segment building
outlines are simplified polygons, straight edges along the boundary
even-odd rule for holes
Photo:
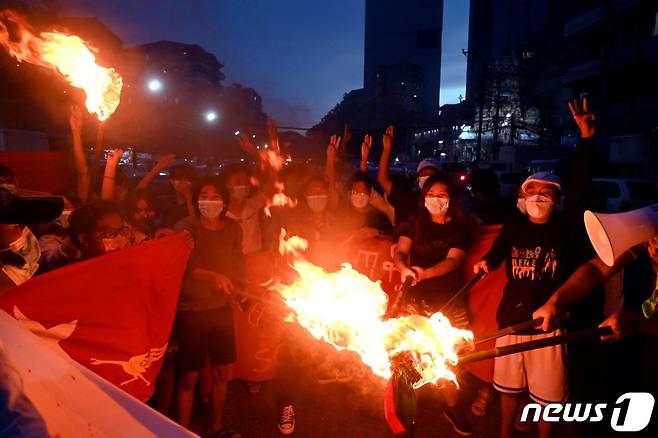
[[[596,111],[600,146],[610,164],[608,172],[626,176],[648,177],[655,178],[658,142],[658,87],[655,82],[658,75],[658,3],[650,0],[577,1],[569,7],[567,20],[564,27],[564,49],[561,57],[562,83],[577,95],[588,95],[592,108]]]
[[[413,81],[400,79],[398,89],[392,92],[404,92],[410,100],[416,99],[420,101],[423,114],[427,118],[437,115],[439,106],[441,69],[441,45],[443,14],[443,0],[410,0],[406,1],[386,0],[366,0],[364,79],[364,88],[370,92],[375,92],[383,82],[390,85],[390,78],[398,75],[405,76],[412,72]],[[413,74],[411,66],[416,66],[417,70]]]

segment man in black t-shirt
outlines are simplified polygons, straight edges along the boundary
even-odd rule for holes
[[[500,327],[532,319],[532,315],[584,260],[588,245],[582,221],[587,188],[591,179],[591,157],[594,151],[594,116],[588,112],[586,99],[581,107],[577,101],[568,104],[581,132],[581,140],[577,146],[572,180],[563,215],[554,214],[559,201],[561,185],[559,178],[552,173],[540,172],[531,176],[521,185],[526,207],[526,215],[512,215],[482,261],[475,265],[474,270],[487,272],[497,269],[505,261],[507,281],[497,313],[497,320]],[[565,402],[567,395],[566,351],[561,344],[542,349],[496,358],[494,369],[494,386],[501,394],[501,437],[509,437],[520,399],[518,395],[528,392],[534,401],[543,405]],[[537,330],[501,337],[496,342],[497,347],[558,335],[562,332],[558,329],[547,333]],[[540,437],[549,437],[552,432],[552,423],[540,422]]]

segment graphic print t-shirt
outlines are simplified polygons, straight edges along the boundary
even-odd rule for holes
[[[485,257],[492,270],[497,268],[506,261],[506,274],[508,281],[505,287],[503,297],[498,307],[497,318],[498,323],[502,327],[532,319],[532,313],[546,301],[564,282],[573,270],[575,249],[569,250],[569,234],[559,219],[554,217],[548,224],[533,224],[526,216],[513,215],[504,226],[500,234]]]

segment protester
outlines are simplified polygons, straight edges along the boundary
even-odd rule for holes
[[[394,261],[403,282],[411,280],[413,286],[408,294],[410,300],[415,303],[419,313],[431,313],[441,310],[443,306],[463,284],[462,267],[472,239],[469,225],[459,212],[450,180],[444,176],[434,175],[425,180],[420,194],[423,203],[419,205],[415,216],[406,220],[396,231],[399,237],[394,257]],[[444,392],[447,406],[443,413],[457,433],[464,436],[472,434],[470,426],[458,407],[459,395],[455,387],[449,387]]]
[[[576,268],[584,256],[583,249],[587,247],[582,221],[587,187],[591,178],[590,166],[593,161],[590,157],[594,149],[594,116],[588,112],[587,100],[583,100],[582,108],[578,101],[568,104],[581,133],[581,140],[577,148],[573,176],[563,215],[555,213],[560,197],[561,182],[556,175],[542,171],[527,178],[522,186],[527,216],[513,215],[504,226],[488,254],[473,268],[476,272],[482,270],[486,272],[496,269],[505,261],[508,280],[497,313],[498,326],[503,327],[530,320],[534,311],[553,291],[557,289]],[[566,399],[568,392],[567,372],[564,346],[557,345],[541,349],[495,359],[494,376],[494,386],[501,394],[501,437],[509,437],[520,400],[519,395],[526,393],[539,404],[560,403]],[[500,346],[531,340],[557,336],[562,333],[559,329],[546,333],[536,330],[529,330],[520,335],[508,335],[498,339],[495,345]],[[540,437],[550,437],[553,430],[553,424],[542,421],[539,426]]]
[[[471,191],[473,199],[473,208],[471,212],[471,217],[477,225],[488,225],[503,224],[511,212],[510,207],[500,194],[500,185],[498,177],[494,171],[489,169],[476,169],[471,174],[470,180],[471,184]]]
[[[35,274],[39,266],[40,250],[37,239],[28,227],[21,224],[30,223],[39,223],[51,221],[61,214],[63,207],[62,199],[58,197],[23,197],[17,196],[5,188],[0,188],[0,294],[7,290],[28,280]]]
[[[349,184],[349,205],[343,205],[339,212],[339,225],[344,231],[349,233],[355,238],[360,239],[379,236],[380,235],[391,235],[393,230],[392,224],[388,216],[384,213],[370,205],[373,189],[372,183],[367,175],[360,172],[353,176]]]
[[[195,168],[187,164],[179,164],[170,168],[169,173],[169,181],[174,190],[174,196],[163,200],[162,221],[162,225],[167,228],[174,228],[179,221],[187,217],[196,215],[197,210],[194,204],[192,193],[192,188],[198,178],[197,173]],[[154,177],[154,172],[150,172],[138,185],[137,188],[147,188]],[[158,163],[157,167],[165,168],[173,157],[166,156]]]
[[[221,176],[223,182],[229,194],[226,217],[232,219],[240,224],[243,232],[243,252],[245,255],[257,252],[263,249],[263,209],[267,204],[267,199],[263,193],[259,188],[252,186],[247,168],[240,165],[232,165],[223,169]]]
[[[177,392],[177,404],[178,420],[181,425],[189,427],[193,407],[194,391],[201,371],[209,358],[212,370],[212,415],[210,431],[214,437],[235,437],[235,433],[224,428],[222,417],[230,370],[229,365],[236,360],[235,339],[232,313],[229,301],[231,295],[243,290],[245,283],[245,269],[241,226],[226,216],[228,195],[223,186],[216,178],[203,178],[192,198],[197,206],[198,214],[192,215],[177,224],[176,229],[189,231],[194,239],[195,247],[190,259],[186,276],[184,280],[175,325],[174,334],[178,347],[176,358],[178,368],[182,373]]]
[[[174,230],[162,227],[162,218],[160,213],[156,206],[153,195],[149,189],[136,189],[129,197],[127,204],[127,218],[134,229],[142,233],[151,239],[161,237],[172,234]]]
[[[109,201],[99,201],[76,209],[69,218],[69,233],[71,241],[78,252],[79,256],[69,262],[83,260],[99,256],[106,253],[123,249],[143,242],[146,237],[143,233],[133,229],[123,218],[120,207],[116,203]]]
[[[389,165],[393,146],[394,130],[394,126],[388,126],[382,138],[383,149],[381,154],[377,176],[377,180],[384,192],[387,202],[391,204],[395,212],[395,218],[394,222],[396,226],[403,222],[405,219],[414,214],[417,204],[417,200],[411,185],[406,177],[402,175],[390,175]],[[439,173],[439,167],[435,160],[431,159],[422,160],[417,169],[417,179],[418,189],[422,188],[422,182],[426,181],[429,177]]]

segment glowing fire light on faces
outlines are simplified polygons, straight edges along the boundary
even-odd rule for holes
[[[122,78],[114,69],[102,67],[95,63],[95,56],[92,49],[79,37],[58,32],[43,32],[37,35],[32,32],[27,22],[20,16],[11,11],[5,10],[0,12],[0,44],[14,57],[21,62],[25,62],[55,70],[60,74],[73,86],[84,90],[86,97],[85,106],[90,113],[95,113],[100,121],[108,119],[114,112],[119,104],[122,86]],[[8,24],[17,30],[10,34]]]
[[[455,374],[449,369],[449,365],[456,365],[458,361],[457,352],[460,346],[473,340],[472,332],[452,327],[449,320],[439,312],[429,316],[413,315],[382,320],[386,311],[388,298],[378,282],[373,281],[351,268],[350,264],[344,264],[341,270],[329,273],[305,260],[302,254],[307,245],[306,241],[296,236],[285,239],[285,231],[282,231],[279,249],[281,253],[292,258],[291,265],[300,277],[291,285],[277,284],[271,287],[280,294],[291,311],[287,320],[297,322],[316,338],[323,340],[339,350],[347,350],[357,353],[361,359],[377,375],[387,379],[391,377],[391,357],[404,352],[409,354],[416,369],[422,377],[414,384],[415,388],[444,379],[456,382]]]

